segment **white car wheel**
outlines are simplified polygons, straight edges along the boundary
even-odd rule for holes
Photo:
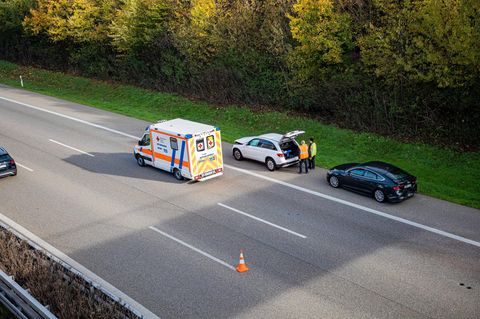
[[[233,155],[235,159],[239,161],[243,159],[243,155],[242,155],[241,151],[235,148],[233,151]]]
[[[272,158],[267,158],[265,162],[266,166],[269,171],[274,171],[276,167],[276,164]]]

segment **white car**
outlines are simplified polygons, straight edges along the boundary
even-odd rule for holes
[[[237,139],[232,147],[232,151],[233,155],[236,160],[249,159],[265,163],[268,170],[273,171],[277,168],[284,167],[296,164],[299,162],[299,154],[300,152],[299,145],[295,139],[299,135],[303,134],[306,132],[297,130],[283,135],[275,133],[271,133],[258,136],[248,137]]]

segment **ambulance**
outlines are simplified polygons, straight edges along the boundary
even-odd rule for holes
[[[134,148],[134,155],[139,166],[144,166],[149,165],[172,173],[176,179],[181,180],[185,178],[190,180],[199,181],[204,181],[219,176],[223,175],[223,162],[220,129],[212,126],[178,118],[173,120],[163,121],[148,125],[142,137]]]

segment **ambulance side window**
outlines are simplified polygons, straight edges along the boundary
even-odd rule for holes
[[[144,134],[144,135],[140,141],[139,145],[142,146],[149,146],[150,144],[150,135],[148,134]]]
[[[172,137],[170,137],[170,145],[172,150],[178,150],[178,143],[176,138]]]

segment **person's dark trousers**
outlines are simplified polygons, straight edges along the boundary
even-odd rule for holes
[[[299,173],[302,173],[302,167],[303,165],[305,169],[305,173],[308,173],[308,164],[307,159],[301,159],[299,165]]]
[[[314,156],[310,158],[309,161],[309,169],[313,169],[311,170],[315,169],[315,157],[317,156]]]

